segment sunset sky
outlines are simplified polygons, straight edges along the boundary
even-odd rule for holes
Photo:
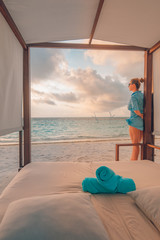
[[[136,51],[119,51],[89,50],[47,49],[33,48],[31,51],[31,73],[32,103],[31,107],[32,117],[91,117],[95,115],[98,117],[106,117],[110,115],[110,113],[115,116],[128,116],[129,114],[127,107],[128,101],[131,94],[128,89],[128,83],[132,77],[143,77],[144,73],[144,53]]]

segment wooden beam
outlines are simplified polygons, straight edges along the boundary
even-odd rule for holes
[[[27,44],[28,47],[43,48],[58,48],[75,49],[82,49],[105,50],[120,50],[137,51],[144,51],[147,49],[145,48],[136,46],[122,45],[109,45],[91,44],[85,44],[67,43],[56,43],[44,42],[42,43],[35,43]]]
[[[147,145],[148,144],[154,145],[154,136],[152,135],[153,127],[153,103],[152,84],[152,54],[149,53],[149,51],[146,51],[145,54],[145,67],[144,76],[145,80],[144,85],[144,128],[143,141],[144,145],[143,154],[143,158],[146,159],[154,161],[154,149],[149,148]]]
[[[27,47],[25,42],[22,36],[13,20],[3,1],[4,0],[0,0],[0,11],[7,22],[15,35],[18,40],[23,48],[26,49]]]
[[[31,91],[30,87],[29,70],[29,49],[27,48],[28,49],[24,49],[24,62],[23,69],[24,67],[23,80],[23,103],[24,121],[24,165],[25,165],[31,162],[31,143],[30,122],[30,97]]]
[[[93,25],[92,30],[90,36],[89,44],[91,44],[93,38],[96,28],[99,18],[102,8],[104,1],[105,0],[100,0],[99,3],[96,14]]]
[[[159,41],[151,48],[150,48],[149,52],[150,54],[157,50],[159,47],[160,49],[160,41]]]

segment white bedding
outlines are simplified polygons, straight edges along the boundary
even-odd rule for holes
[[[151,222],[142,212],[136,205],[134,202],[128,195],[117,194],[115,195],[92,195],[92,198],[91,198],[96,210],[100,217],[111,240],[116,240],[160,240],[160,232],[156,228]]]
[[[0,226],[0,239],[3,240],[60,240],[104,240],[109,240],[108,236],[105,229],[90,200],[90,195],[81,193],[67,193],[63,194],[59,194],[28,198],[17,200],[10,204]]]
[[[21,170],[8,186],[3,192],[0,198],[0,221],[1,221],[9,204],[14,201],[19,199],[37,196],[42,196],[66,193],[78,193],[82,192],[81,182],[86,177],[95,177],[95,172],[97,168],[103,165],[109,167],[115,171],[115,173],[125,177],[133,178],[136,184],[137,189],[160,185],[160,168],[159,164],[144,160],[145,161],[125,162],[101,162],[97,163],[93,162],[87,163],[83,162],[63,163],[59,162],[55,163],[50,162],[48,163],[33,163],[29,164]],[[111,239],[120,240],[122,239],[127,240],[133,239],[140,240],[149,240],[153,239],[156,240],[160,239],[160,235],[159,232],[149,220],[136,205],[132,199],[127,195],[117,194],[113,195],[109,194],[99,194],[91,196],[91,200],[105,228]]]

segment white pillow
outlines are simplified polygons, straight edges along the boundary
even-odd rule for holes
[[[160,186],[155,186],[157,187],[152,187],[138,190],[128,193],[135,201],[138,206],[144,213],[154,224],[158,229],[160,232]]]
[[[105,240],[109,239],[106,232],[104,227],[93,206],[90,199],[90,195],[83,193],[69,194],[61,194],[49,196],[37,197],[21,199],[14,202],[10,204],[0,226],[0,239],[3,240],[59,240],[90,240],[88,239],[97,240]]]

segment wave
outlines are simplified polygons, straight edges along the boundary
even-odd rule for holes
[[[94,118],[53,118],[47,119],[42,118],[38,119],[32,119],[31,134],[31,140],[33,144],[40,143],[68,142],[91,141],[105,141],[113,139],[117,139],[129,137],[128,130],[128,126],[126,123],[125,118],[116,118],[112,119],[108,118],[99,118],[97,123]],[[0,138],[0,145],[14,144],[18,144],[19,139],[18,138],[18,133],[15,133],[1,137]]]
[[[130,140],[130,138],[126,137],[120,137],[118,138],[96,138],[92,139],[94,138],[80,139],[72,139],[62,140],[46,141],[31,141],[32,146],[33,145],[44,144],[56,144],[60,143],[58,144],[69,143],[76,143],[93,142],[106,142],[119,141]],[[8,142],[2,143],[0,141],[0,146],[12,146],[20,144],[18,142],[12,143]]]

